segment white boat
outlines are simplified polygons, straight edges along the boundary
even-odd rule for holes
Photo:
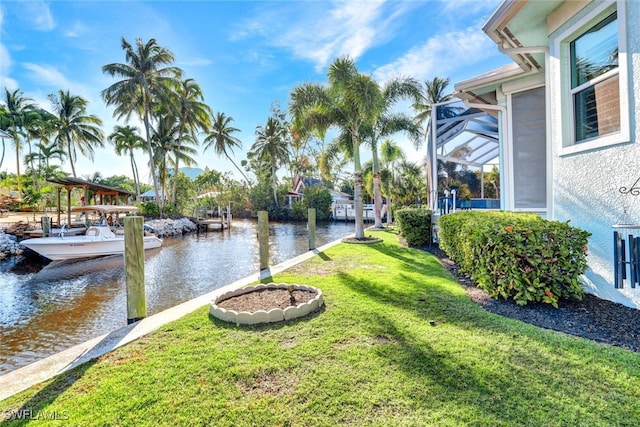
[[[111,217],[113,222],[117,222],[119,213],[132,213],[137,211],[137,207],[129,206],[94,205],[73,209],[97,213],[101,219],[97,224],[88,227],[84,235],[65,235],[64,231],[57,236],[26,239],[19,243],[24,246],[51,260],[64,260],[122,254],[125,250],[124,234],[119,232],[121,229],[114,232],[107,222],[107,218]],[[143,235],[143,245],[145,250],[161,247],[163,240],[154,235]]]

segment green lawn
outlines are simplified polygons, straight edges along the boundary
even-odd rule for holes
[[[335,425],[428,426],[599,426],[636,425],[640,424],[640,356],[635,353],[546,330],[488,313],[469,300],[461,288],[429,253],[401,247],[392,232],[377,232],[385,242],[371,245],[341,244],[273,279],[277,281],[309,284],[323,289],[326,307],[312,316],[284,323],[252,327],[230,325],[209,317],[207,306],[156,332],[44,384],[0,402],[0,416],[27,408],[35,416],[59,415],[69,421],[51,421],[56,425],[100,425],[331,426]]]

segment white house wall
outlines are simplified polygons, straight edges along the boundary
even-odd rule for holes
[[[612,224],[640,224],[640,197],[622,193],[620,189],[625,187],[629,190],[640,177],[640,137],[637,125],[640,121],[640,114],[636,107],[636,99],[640,99],[640,25],[640,2],[630,1],[618,6],[618,19],[626,23],[627,60],[630,122],[630,137],[628,142],[571,154],[562,149],[567,137],[563,119],[567,115],[563,111],[560,85],[562,61],[567,61],[560,54],[558,41],[573,25],[603,6],[599,3],[593,3],[574,16],[550,35],[550,51],[548,67],[549,97],[548,101],[552,157],[552,201],[550,205],[551,218],[562,221],[570,221],[571,225],[579,227],[592,233],[589,243],[589,271],[585,274],[588,291],[601,297],[640,309],[640,288],[632,289],[627,284],[620,290],[614,288],[613,231]],[[625,9],[621,15],[620,7]],[[640,181],[637,185],[640,191]]]

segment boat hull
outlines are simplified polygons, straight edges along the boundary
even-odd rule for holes
[[[64,260],[95,257],[109,255],[123,254],[125,250],[125,246],[124,237],[119,236],[112,239],[94,239],[87,236],[65,237],[66,238],[53,237],[28,239],[21,242],[22,245],[51,260]],[[155,236],[144,236],[143,246],[145,250],[161,247],[163,241]]]

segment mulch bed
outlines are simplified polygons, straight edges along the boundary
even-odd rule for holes
[[[317,292],[313,291],[299,290],[292,291],[293,301],[287,289],[278,288],[272,289],[267,288],[253,291],[217,302],[217,305],[222,308],[239,312],[245,311],[251,313],[261,310],[268,311],[275,308],[283,309],[305,303],[316,297]]]
[[[549,304],[534,303],[519,307],[513,300],[497,299],[493,298],[485,291],[477,287],[469,277],[461,273],[458,266],[441,250],[435,246],[428,248],[423,248],[438,257],[442,264],[457,280],[465,290],[469,298],[489,312],[512,318],[544,328],[554,330],[573,335],[616,346],[636,352],[640,351],[640,310],[602,299],[590,294],[585,295],[582,301],[564,300],[560,301],[558,310]]]

